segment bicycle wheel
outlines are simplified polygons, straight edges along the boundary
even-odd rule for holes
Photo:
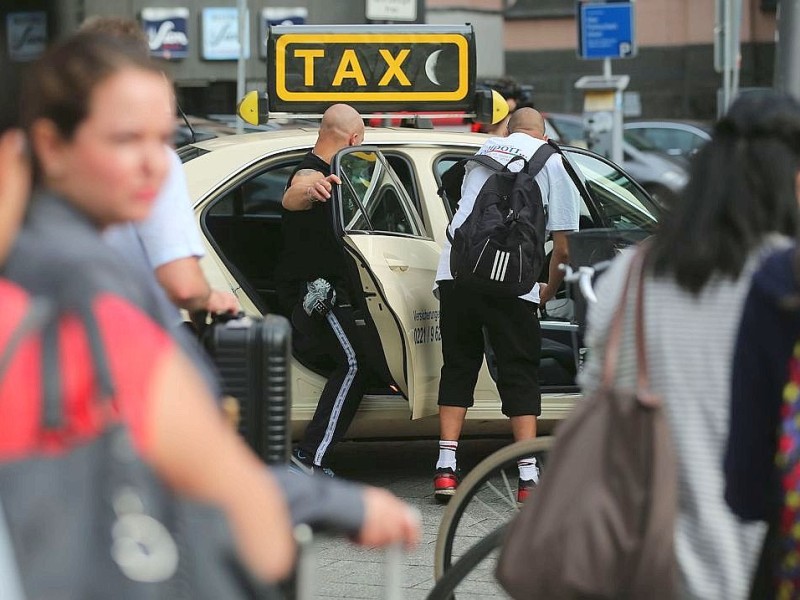
[[[470,548],[461,558],[457,560],[437,582],[425,600],[450,600],[454,597],[454,593],[458,587],[469,575],[475,571],[484,560],[499,549],[504,539],[508,524],[503,524]]]
[[[544,465],[546,456],[552,444],[552,437],[544,437],[520,441],[496,451],[477,465],[460,484],[456,493],[450,501],[443,515],[438,532],[434,556],[435,579],[439,580],[453,564],[453,560],[463,555],[473,546],[499,527],[508,523],[517,513],[516,495],[518,475],[517,459],[535,455],[541,469]]]

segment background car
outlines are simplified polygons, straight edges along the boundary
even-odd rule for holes
[[[622,166],[648,193],[660,206],[665,207],[670,205],[682,191],[688,181],[688,161],[681,156],[674,157],[665,153],[636,132],[625,129],[623,141],[623,161]],[[592,145],[581,116],[558,113],[546,113],[550,137],[565,143],[585,145],[591,149]]]
[[[710,129],[706,124],[698,122],[663,120],[625,122],[624,127],[625,131],[634,133],[648,141],[652,146],[671,156],[681,157],[688,159],[711,138]]]
[[[335,156],[331,166],[343,181],[331,198],[336,230],[344,252],[352,259],[350,275],[354,288],[363,292],[353,299],[359,327],[372,359],[370,386],[348,436],[435,435],[439,375],[442,361],[438,302],[432,290],[445,230],[455,209],[437,195],[441,174],[457,160],[473,154],[488,139],[486,135],[430,130],[368,128],[364,138],[370,145],[345,149]],[[289,173],[316,141],[318,130],[300,128],[219,138],[190,144],[180,149],[194,206],[207,249],[202,265],[213,287],[233,290],[247,313],[256,315],[282,311],[276,300],[274,270],[281,245],[281,199]],[[608,161],[582,148],[565,148],[565,165],[581,197],[580,228],[648,233],[654,229],[659,211],[644,190],[622,171]],[[542,432],[567,414],[579,395],[574,379],[581,341],[574,302],[563,293],[546,306],[548,316],[541,321],[544,335],[541,381],[543,395]],[[297,431],[310,419],[325,381],[326,365],[304,362],[295,357],[291,374],[292,419]],[[483,366],[475,392],[475,407],[469,412],[465,433],[507,431],[508,421],[501,415],[498,395],[487,366]]]

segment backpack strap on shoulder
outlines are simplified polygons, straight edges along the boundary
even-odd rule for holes
[[[485,154],[479,155],[477,154],[464,160],[466,162],[473,161],[491,170],[499,172],[505,170],[510,162],[505,165]],[[511,161],[515,160],[513,157]]]
[[[460,193],[466,170],[466,165],[470,162],[475,162],[493,171],[498,172],[505,170],[507,166],[494,159],[487,155],[479,155],[477,154],[460,160],[455,163],[442,174],[441,179],[441,184],[437,191],[438,195],[447,202],[455,204],[460,201]],[[451,243],[453,239],[450,231],[449,222],[446,228],[447,236]]]
[[[59,319],[53,318],[48,320],[42,331],[42,370],[43,392],[42,429],[46,431],[59,430],[64,424],[64,414],[59,335]],[[92,309],[91,302],[86,301],[73,308],[80,320],[87,338],[96,387],[101,404],[110,402],[114,396],[114,386],[109,362],[96,317]]]
[[[5,347],[0,354],[0,380],[9,366],[13,358],[18,347],[28,335],[41,329],[52,313],[52,306],[50,302],[42,298],[32,298],[26,312],[21,320],[12,333]]]
[[[556,153],[561,153],[560,148],[552,140],[548,140],[547,142],[538,148],[527,164],[527,173],[533,177],[535,177],[541,170],[552,155]]]

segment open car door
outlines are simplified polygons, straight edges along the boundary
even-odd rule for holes
[[[333,212],[346,249],[354,256],[368,310],[377,330],[390,374],[408,400],[413,419],[437,413],[438,388],[442,359],[439,325],[439,304],[432,291],[441,248],[427,232],[415,206],[383,155],[373,146],[348,147],[336,154],[332,162],[332,170],[342,181],[341,186],[334,186]]]

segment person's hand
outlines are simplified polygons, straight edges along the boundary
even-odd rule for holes
[[[539,288],[540,306],[542,306],[551,299],[549,292],[549,287],[547,283],[539,282]]]
[[[333,184],[341,184],[341,181],[339,177],[335,175],[330,175],[316,180],[313,184],[309,185],[306,193],[310,202],[326,202],[331,196],[331,192]]]
[[[228,313],[235,314],[240,311],[240,305],[235,295],[231,293],[212,289],[206,304],[205,310],[212,314],[217,314]]]
[[[418,544],[420,539],[420,519],[418,511],[405,503],[386,490],[370,487],[364,489],[363,499],[365,507],[365,516],[363,525],[356,538],[357,542],[366,546],[377,547],[400,543],[404,544],[406,548],[410,548]]]
[[[23,133],[18,130],[9,130],[0,135],[0,263],[2,263],[22,221],[31,185],[31,166],[25,150],[25,139]]]

